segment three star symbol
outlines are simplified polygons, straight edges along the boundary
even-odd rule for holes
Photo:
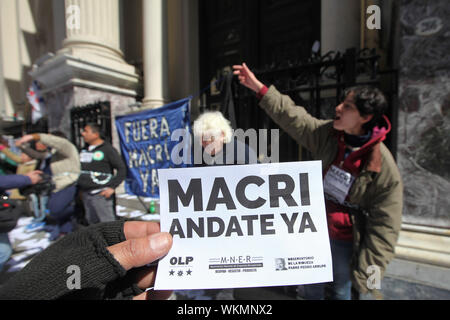
[[[175,271],[174,270],[170,270],[169,272],[169,276],[173,276],[175,275]],[[177,275],[181,277],[182,275],[183,277],[184,272],[181,270],[177,272]],[[190,275],[192,274],[192,270],[188,269],[186,272],[186,275]]]

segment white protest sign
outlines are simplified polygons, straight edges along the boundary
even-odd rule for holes
[[[161,230],[173,234],[173,245],[167,256],[159,261],[155,286],[156,290],[208,289],[293,285],[326,282],[332,281],[332,264],[322,183],[322,166],[320,161],[230,166],[216,166],[196,168],[159,169]]]

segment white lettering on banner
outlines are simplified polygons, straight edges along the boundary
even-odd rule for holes
[[[149,186],[149,180],[150,182],[151,192],[154,193],[156,189],[159,185],[158,181],[157,170],[155,169],[148,170],[140,169],[139,171],[139,175],[142,182],[142,192],[146,192]]]
[[[173,234],[173,246],[168,255],[159,261],[155,290],[224,288],[306,284],[332,281],[332,267],[322,184],[322,167],[319,161],[260,164],[190,168],[158,169],[160,188],[160,212],[161,230]],[[280,273],[273,261],[295,261],[309,256],[308,265],[288,264]],[[190,257],[188,262],[180,257]]]
[[[153,118],[142,120],[138,120],[130,122],[125,122],[124,127],[125,139],[127,143],[130,143],[131,138],[135,142],[147,141],[151,139],[158,139],[162,137],[170,137],[171,134],[169,125],[167,120],[165,117],[161,117],[161,123],[158,129],[158,122],[157,118]]]

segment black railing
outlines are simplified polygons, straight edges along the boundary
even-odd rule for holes
[[[72,141],[77,147],[80,151],[84,147],[85,143],[81,133],[83,129],[87,123],[95,123],[99,125],[102,131],[103,139],[111,143],[112,141],[112,135],[111,112],[110,103],[106,101],[79,107],[73,107],[70,112],[71,119]]]

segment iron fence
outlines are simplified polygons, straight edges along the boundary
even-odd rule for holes
[[[105,101],[78,107],[73,107],[70,112],[71,122],[71,131],[72,143],[80,150],[85,147],[85,143],[81,133],[86,124],[91,123],[95,123],[100,126],[102,134],[102,138],[110,143],[112,142],[112,136],[111,111],[110,102]]]

